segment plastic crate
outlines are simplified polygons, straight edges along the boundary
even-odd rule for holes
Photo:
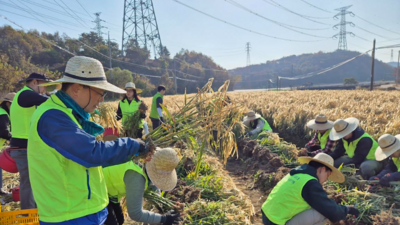
[[[13,224],[24,225],[39,225],[39,221],[38,210],[36,209],[30,209],[26,210],[22,210],[6,212],[0,212],[0,225],[9,225]]]

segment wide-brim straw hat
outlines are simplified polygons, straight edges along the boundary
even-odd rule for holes
[[[135,90],[137,94],[138,94],[142,93],[142,89],[136,88],[136,87],[135,83],[131,82],[129,82],[125,84],[125,88],[123,89],[127,90],[131,89]]]
[[[247,126],[248,126],[250,121],[258,119],[262,116],[261,115],[256,113],[253,111],[249,111],[245,117],[244,116],[243,123]]]
[[[179,162],[179,158],[175,150],[171,148],[165,148],[161,149],[157,149],[150,161],[146,163],[146,170],[149,178],[153,184],[161,190],[166,191],[170,191],[176,186],[177,182],[177,175],[175,169]]]
[[[0,99],[0,102],[5,102],[3,101],[12,102],[14,97],[15,97],[16,93],[14,92],[10,92],[12,93],[9,93],[4,96]]]
[[[312,158],[313,157],[299,157],[298,160],[301,164],[307,164],[312,161],[314,161],[322,164],[326,166],[331,169],[332,173],[331,174],[328,178],[330,180],[338,183],[342,183],[345,181],[345,177],[344,176],[338,169],[334,167],[334,161],[332,157],[327,154],[323,153],[318,153],[317,155]]]
[[[351,117],[350,118],[344,119],[339,119],[335,121],[332,129],[330,133],[329,138],[334,141],[335,141],[339,140],[353,132],[355,130],[356,130],[359,124],[359,120],[357,118]]]
[[[333,121],[328,120],[326,116],[324,114],[320,114],[316,116],[316,118],[310,121],[306,124],[307,127],[314,130],[328,130],[332,128],[333,126]]]
[[[67,63],[64,75],[61,79],[55,81],[40,85],[41,86],[48,86],[56,84],[69,83],[75,83],[92,87],[107,91],[121,94],[125,94],[126,91],[118,87],[107,82],[103,67],[100,61],[93,58],[82,56],[73,56]]]
[[[377,148],[375,153],[375,157],[377,161],[381,161],[387,158],[397,151],[400,150],[400,133],[399,135],[393,136],[389,134],[383,134],[378,140],[379,147]]]

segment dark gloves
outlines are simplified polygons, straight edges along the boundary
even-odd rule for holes
[[[165,213],[165,222],[162,224],[167,225],[174,225],[179,224],[179,221],[182,221],[181,216],[178,212],[177,214],[174,210],[169,211],[166,215]]]
[[[356,208],[352,206],[347,206],[348,211],[349,212],[347,213],[353,215],[356,219],[359,215],[359,210]]]
[[[381,177],[379,184],[380,182],[380,185],[384,187],[388,187],[390,186],[390,182],[393,180],[390,173],[385,174],[382,178]]]
[[[139,139],[136,139],[137,142],[139,142],[139,150],[137,155],[134,156],[136,156],[140,154],[141,155],[142,155],[146,154],[149,150],[149,148],[147,144],[143,141]]]
[[[148,116],[144,113],[141,113],[140,116],[140,118],[144,119]]]

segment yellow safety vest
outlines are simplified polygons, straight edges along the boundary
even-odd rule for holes
[[[373,141],[373,144],[366,158],[366,159],[371,160],[375,160],[375,152],[379,145],[378,144],[369,134],[365,133],[362,136],[355,140],[349,143],[349,142],[344,139],[342,139],[344,148],[345,148],[347,155],[351,158],[353,158],[355,153],[355,150],[359,141],[364,137],[369,138]]]
[[[329,138],[329,135],[331,131],[331,129],[328,130],[321,136],[320,132],[318,132],[318,141],[319,139],[321,149],[324,149]]]
[[[36,108],[35,106],[28,108],[21,107],[18,103],[19,96],[22,92],[27,90],[31,91],[33,90],[26,86],[20,90],[15,96],[13,102],[13,104],[11,104],[10,112],[11,126],[12,134],[12,138],[24,139],[28,139],[29,129],[29,127],[33,113],[34,113]]]

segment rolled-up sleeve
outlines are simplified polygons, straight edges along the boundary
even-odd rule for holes
[[[76,124],[68,115],[61,111],[57,110],[49,110],[42,115],[38,123],[37,131],[40,137],[46,144],[53,148],[59,153],[65,157],[87,168],[101,166],[105,167],[120,164],[129,161],[134,155],[138,153],[140,146],[138,142],[130,138],[120,138],[114,141],[109,141],[105,142],[97,141],[95,137],[87,133]]]

